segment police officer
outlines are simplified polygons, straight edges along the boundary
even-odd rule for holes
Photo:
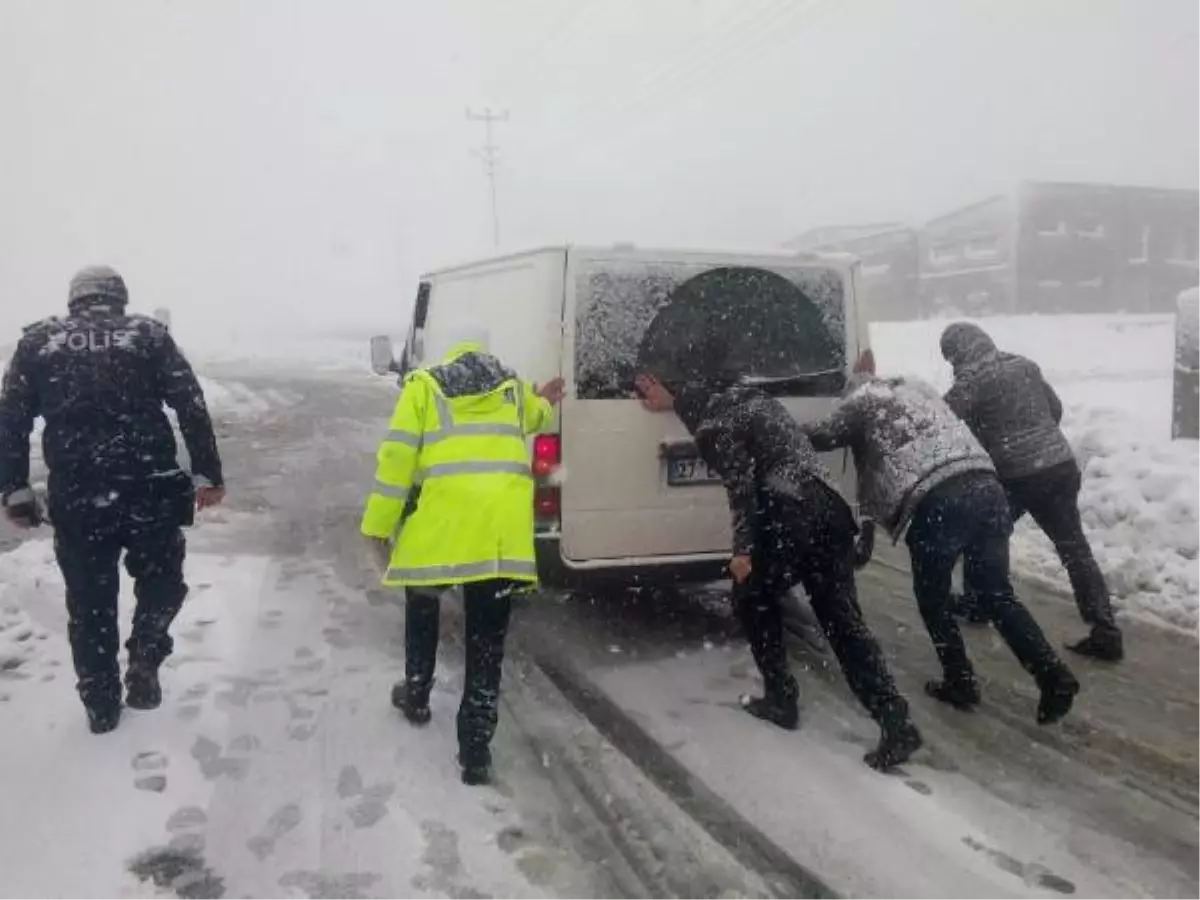
[[[19,527],[36,527],[43,515],[29,483],[30,437],[35,418],[44,418],[43,455],[49,471],[47,503],[57,561],[65,581],[69,636],[78,688],[93,733],[111,732],[119,722],[122,701],[118,621],[119,561],[123,550],[137,601],[127,648],[126,703],[134,709],[152,709],[162,703],[158,669],[174,647],[168,631],[188,591],[183,575],[185,541],[181,526],[191,523],[194,509],[219,503],[224,495],[221,466],[212,425],[197,378],[165,328],[153,319],[125,313],[129,295],[122,277],[108,266],[82,269],[70,282],[67,317],[51,317],[26,327],[6,372],[0,392],[0,494],[7,517]],[[190,458],[192,477],[178,466],[176,440],[163,403],[175,410]]]
[[[463,329],[438,365],[408,373],[377,456],[376,479],[361,522],[362,534],[391,546],[383,585],[406,588],[406,678],[392,689],[392,702],[414,725],[428,723],[438,641],[440,594],[461,585],[464,602],[466,639],[466,676],[457,725],[462,781],[473,786],[490,780],[490,744],[498,721],[498,697],[505,640],[514,592],[531,589],[537,582],[533,536],[534,488],[526,437],[551,425],[553,405],[563,397],[563,381],[558,378],[537,392],[487,351],[488,335],[482,330]]]

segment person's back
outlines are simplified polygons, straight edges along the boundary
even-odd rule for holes
[[[814,477],[838,493],[837,483],[818,457],[806,433],[780,401],[753,387],[732,386],[711,395],[696,424],[697,441],[709,440],[709,435],[725,427],[741,433],[745,441],[753,449],[759,490],[770,490],[797,497],[805,483]],[[687,408],[677,401],[677,409],[681,416],[688,414]]]
[[[163,408],[163,397],[170,389],[161,376],[166,330],[154,320],[99,305],[36,323],[27,330],[17,350],[40,401],[44,420],[43,449],[46,465],[57,482],[83,482],[134,479],[177,468],[177,446],[169,420]]]
[[[945,399],[952,410],[966,422],[992,458],[1002,479],[1024,477],[1074,460],[1072,450],[1059,425],[1062,413],[1061,403],[1034,362],[1022,356],[1000,352],[984,330],[968,323],[960,323],[946,328],[941,341],[943,355],[954,368],[955,382]]]
[[[898,538],[916,506],[934,486],[958,474],[974,471],[994,472],[994,468],[982,446],[930,386],[921,381],[899,378],[874,378],[857,385],[829,418],[805,429],[816,447],[823,450],[848,445],[853,449],[858,472],[860,501],[869,514],[884,524],[894,538]]]

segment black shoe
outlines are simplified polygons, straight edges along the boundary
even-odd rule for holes
[[[491,767],[490,762],[475,759],[468,764],[464,764],[461,751],[455,758],[461,769],[461,780],[464,785],[473,786],[489,785],[491,781]]]
[[[391,693],[391,701],[393,706],[404,714],[405,718],[411,723],[417,725],[427,724],[431,719],[431,712],[427,699],[420,698],[415,690],[411,688],[407,682],[399,682],[393,686]]]
[[[1120,662],[1123,658],[1123,636],[1121,631],[1114,626],[1095,626],[1087,637],[1074,644],[1066,644],[1067,649],[1077,654],[1105,662]]]
[[[757,718],[771,723],[786,730],[796,730],[799,726],[799,717],[798,702],[794,700],[779,700],[766,697],[758,697],[752,698],[744,694],[740,699],[741,706],[748,713]]]
[[[468,766],[462,768],[461,778],[464,785],[473,786],[481,786],[490,784],[491,778],[490,767],[486,765],[480,766]]]
[[[113,731],[118,726],[121,715],[121,706],[119,702],[97,706],[85,706],[91,733],[98,735]]]
[[[879,743],[875,749],[864,755],[864,762],[871,768],[881,772],[886,771],[908,760],[923,745],[923,739],[919,731],[908,716],[907,703],[903,706],[897,706],[880,717],[881,735]]]
[[[126,696],[126,705],[133,709],[142,710],[158,709],[162,701],[162,692],[157,667],[139,663],[134,663],[129,666],[125,676]]]
[[[1041,686],[1041,692],[1037,712],[1037,723],[1042,724],[1051,724],[1064,718],[1072,707],[1075,696],[1080,692],[1080,685],[1071,672],[1063,667],[1047,678]]]
[[[981,702],[980,690],[977,682],[972,678],[941,681],[928,681],[925,686],[925,692],[930,697],[964,711],[968,711]]]

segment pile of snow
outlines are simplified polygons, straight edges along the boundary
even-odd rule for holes
[[[1084,525],[1118,607],[1125,612],[1189,630],[1197,629],[1200,586],[1197,557],[1200,528],[1200,455],[1196,441],[1171,441],[1172,370],[1175,346],[1174,315],[1104,316],[1003,317],[976,320],[1004,350],[1025,355],[1037,362],[1064,402],[1063,427],[1085,472],[1080,502]],[[918,375],[944,390],[951,384],[952,372],[940,355],[939,338],[948,321],[872,323],[871,335],[879,372]],[[1027,517],[1019,523],[1013,545],[1013,565],[1019,572],[1043,578],[1069,592],[1069,583],[1050,542]]]

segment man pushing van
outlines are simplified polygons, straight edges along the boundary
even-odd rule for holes
[[[658,412],[673,410],[690,433],[705,463],[719,474],[726,489],[733,522],[733,602],[764,682],[764,697],[743,699],[743,707],[752,715],[790,731],[799,725],[798,684],[790,672],[783,636],[783,598],[797,582],[804,584],[814,611],[853,692],[882,730],[878,746],[863,757],[868,766],[882,771],[906,761],[923,741],[858,605],[854,573],[856,528],[853,512],[818,459],[808,438],[781,402],[762,391],[713,374],[669,374],[661,367],[654,376],[643,371],[635,380],[645,408]],[[722,356],[720,347],[709,347],[692,361],[701,366]]]
[[[470,328],[456,331],[440,364],[408,373],[379,451],[375,482],[360,526],[363,534],[389,545],[389,561],[382,583],[406,589],[406,676],[392,691],[392,702],[411,723],[424,724],[432,718],[429,703],[435,668],[441,592],[463,586],[466,636],[466,677],[457,723],[459,758],[464,784],[480,784],[490,780],[490,743],[496,728],[502,663],[513,593],[537,584],[533,536],[533,483],[525,436],[551,425],[552,408],[563,396],[563,381],[558,378],[536,391],[488,352],[488,332]]]

